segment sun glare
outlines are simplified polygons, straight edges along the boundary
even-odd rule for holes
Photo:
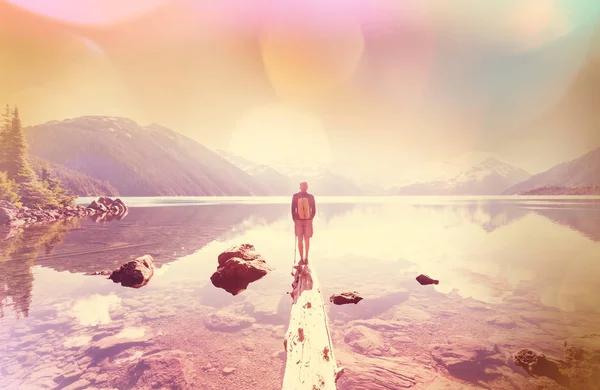
[[[297,166],[302,166],[308,164],[323,164],[331,161],[331,156],[329,142],[320,119],[313,115],[299,111],[283,104],[271,104],[251,111],[239,121],[231,137],[229,150],[257,163],[266,164],[273,164],[282,163]]]

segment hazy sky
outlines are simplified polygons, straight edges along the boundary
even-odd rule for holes
[[[470,153],[492,153],[534,173],[599,146],[600,137],[565,115],[559,130],[548,129],[543,117],[561,101],[588,59],[591,39],[596,32],[600,10],[599,0],[452,0],[399,1],[395,0],[331,0],[327,2],[280,0],[239,1],[153,0],[0,0],[0,101],[19,105],[25,125],[85,115],[125,116],[145,125],[156,121],[214,148],[230,149],[264,164],[285,158],[300,165],[306,160],[332,163],[359,176],[390,168],[398,173],[414,170],[425,162],[446,160]]]

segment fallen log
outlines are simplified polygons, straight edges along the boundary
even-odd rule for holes
[[[343,369],[338,369],[333,350],[326,311],[319,283],[316,274],[306,265],[299,265],[292,285],[293,289],[291,295],[293,300],[288,329],[285,336],[284,345],[286,352],[286,362],[282,390],[313,389],[325,390],[336,389],[336,382]]]

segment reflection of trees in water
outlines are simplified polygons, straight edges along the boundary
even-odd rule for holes
[[[222,238],[232,233],[236,235],[263,224],[271,224],[290,215],[290,204],[258,204],[230,205],[130,208],[128,217],[120,221],[116,220],[106,224],[98,224],[89,219],[74,219],[24,228],[19,234],[0,242],[0,310],[10,299],[18,316],[27,316],[33,282],[32,266],[36,264],[52,268],[58,271],[87,272],[111,269],[124,262],[144,254],[151,254],[159,266],[196,251],[218,238]],[[319,217],[328,220],[352,209],[355,205],[323,204],[319,210]]]
[[[65,240],[64,244],[57,248],[51,256],[40,256],[36,262],[40,265],[50,267],[58,271],[81,272],[90,272],[113,268],[127,261],[145,254],[151,254],[159,266],[195,252],[216,239],[229,239],[259,226],[269,225],[290,216],[290,204],[222,204],[218,205],[164,207],[130,208],[126,219],[105,224],[96,224],[89,220],[82,220],[82,229],[73,230]],[[330,218],[351,209],[353,205],[328,205],[321,205],[319,218]]]
[[[21,232],[6,240],[0,242],[0,317],[4,316],[4,306],[10,306],[9,299],[18,318],[28,316],[34,277],[31,269],[42,249],[45,255],[50,255],[57,244],[62,243],[66,233],[71,229],[79,226],[79,219],[71,219],[49,224],[45,224],[24,228]]]
[[[469,221],[476,224],[489,233],[490,233],[501,227],[506,226],[522,218],[530,212],[530,211],[515,203],[495,201],[480,201],[476,202],[432,205],[413,205],[417,209],[429,209],[441,212],[452,212]]]
[[[151,254],[158,266],[195,252],[231,229],[231,227],[243,221],[248,211],[238,205],[216,205],[214,206],[190,206],[130,208],[126,219],[105,224],[96,224],[89,220],[82,221],[82,229],[73,230],[65,240],[64,244],[57,248],[53,255],[38,258],[38,264],[60,271],[79,272],[89,272],[115,268],[124,262],[146,254]]]
[[[593,203],[587,203],[583,205],[554,205],[551,207],[535,209],[535,212],[549,219],[555,223],[577,231],[583,235],[595,241],[600,242],[600,201]]]

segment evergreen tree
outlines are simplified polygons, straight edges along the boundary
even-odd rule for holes
[[[47,164],[42,167],[40,174],[40,180],[45,188],[49,190],[52,193],[55,200],[59,205],[64,206],[69,206],[74,205],[74,201],[76,197],[71,195],[67,190],[63,188],[60,180],[54,177],[53,177]]]
[[[0,171],[0,200],[8,201],[9,202],[16,206],[22,205],[19,202],[20,198],[17,191],[18,191],[17,185],[12,181],[8,180],[7,176],[5,172]]]
[[[4,148],[5,170],[10,180],[14,180],[18,184],[30,182],[35,179],[35,175],[28,162],[27,155],[27,145],[20,118],[18,108],[15,108],[12,115],[10,127],[4,131],[3,150]]]
[[[10,112],[10,107],[6,104],[5,111],[2,115],[2,123],[0,126],[0,172],[6,171],[6,152],[8,145],[6,139],[12,123]]]

